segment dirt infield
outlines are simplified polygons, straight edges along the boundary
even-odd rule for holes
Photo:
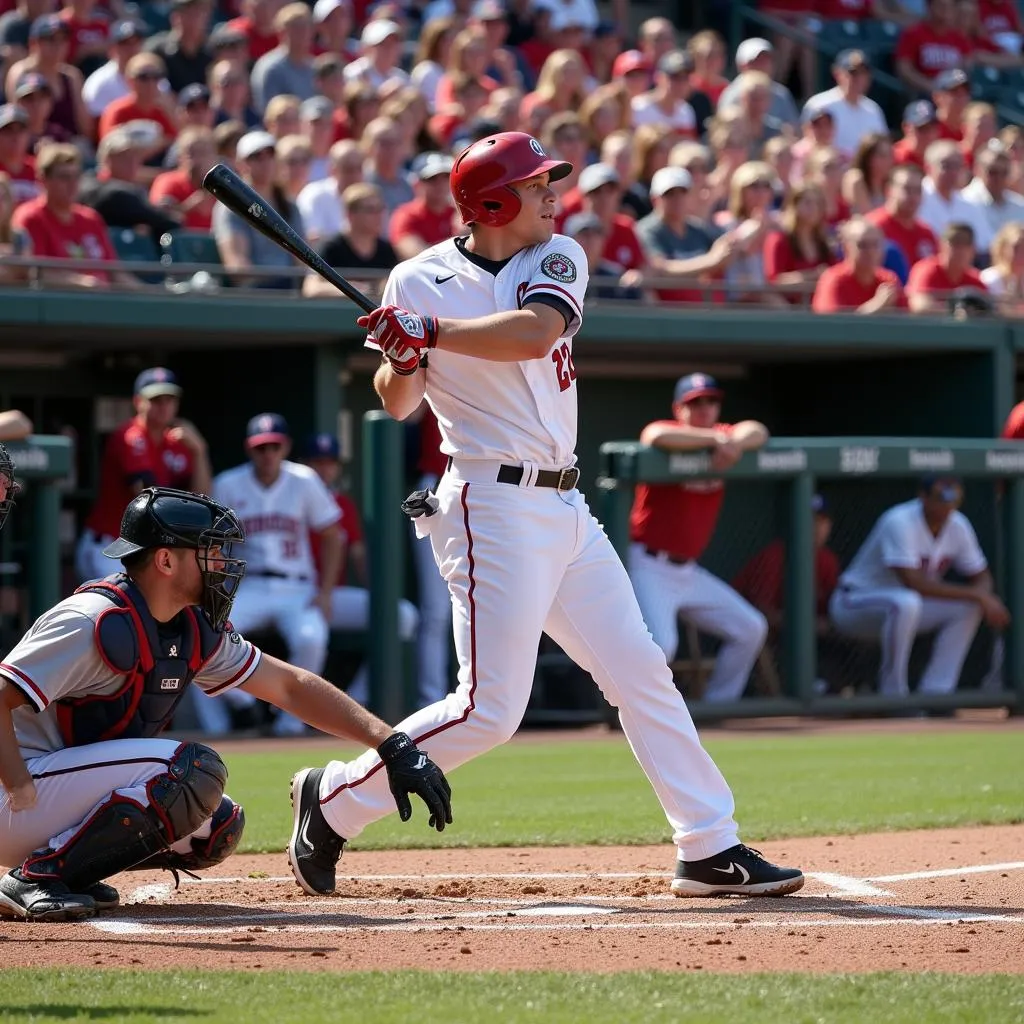
[[[995,827],[806,839],[764,844],[767,856],[804,866],[809,882],[799,895],[778,899],[677,899],[668,892],[672,847],[496,849],[345,853],[336,897],[311,899],[290,878],[284,855],[238,856],[197,882],[185,878],[177,891],[166,873],[131,873],[114,878],[125,905],[80,925],[0,923],[0,954],[6,967],[69,965],[146,968],[295,969],[337,971],[392,968],[463,969],[801,971],[936,970],[963,972],[1024,972],[1019,952],[1024,928],[1024,826]]]

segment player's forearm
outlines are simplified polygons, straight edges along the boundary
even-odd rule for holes
[[[0,784],[9,793],[31,782],[31,775],[21,755],[16,738],[10,709],[0,698]]]
[[[911,312],[919,314],[928,314],[944,312],[946,308],[946,305],[941,298],[933,294],[927,293],[915,293],[908,296],[908,301]]]
[[[410,416],[419,406],[423,399],[426,379],[423,370],[407,376],[395,372],[389,361],[385,360],[377,370],[374,377],[374,387],[381,400],[383,408],[389,415],[398,420],[403,420]]]
[[[438,320],[438,337],[436,349],[497,362],[517,362],[545,358],[558,338],[558,332],[553,332],[551,319],[539,315],[532,308],[502,312],[466,320],[442,318]],[[564,328],[564,323],[558,313],[559,320]]]
[[[770,437],[769,432],[765,426],[757,421],[742,421],[732,427],[730,434],[730,440],[737,444],[746,451],[756,450],[764,446]]]
[[[642,432],[640,437],[641,443],[669,450],[700,450],[715,446],[721,440],[722,434],[712,428],[704,428],[680,424],[679,425],[653,424]]]
[[[972,583],[965,584],[953,583],[940,579],[933,578],[920,571],[914,571],[901,574],[904,583],[911,589],[925,597],[946,600],[964,600],[980,602],[981,598],[992,591],[986,590]]]
[[[321,569],[320,590],[321,594],[330,594],[339,583],[343,542],[339,531],[336,526],[333,530],[321,534]]]

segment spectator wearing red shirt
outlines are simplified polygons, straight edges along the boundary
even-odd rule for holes
[[[963,114],[971,100],[971,91],[967,74],[961,68],[953,68],[938,74],[934,81],[931,94],[936,109],[939,125],[939,139],[961,142],[963,138]]]
[[[972,44],[954,25],[955,0],[928,0],[927,15],[924,20],[905,29],[899,39],[895,53],[895,67],[898,75],[914,93],[927,94],[932,90],[934,77],[944,71],[968,66],[974,48]]]
[[[1019,53],[1021,40],[1021,25],[1020,16],[1015,0],[981,0],[979,14],[980,22],[985,34],[1009,53]]]
[[[802,184],[792,191],[785,201],[781,219],[781,230],[771,232],[765,239],[763,254],[766,281],[777,286],[807,286],[815,284],[827,267],[835,262],[835,256],[826,231],[824,193],[815,184]],[[804,293],[798,291],[784,295],[792,304],[804,304]]]
[[[367,633],[370,627],[370,597],[366,547],[358,505],[341,486],[342,464],[338,439],[331,433],[318,433],[308,439],[302,453],[304,462],[315,471],[336,501],[341,516],[337,522],[342,537],[342,547],[337,578],[333,586],[327,621],[332,630]],[[419,625],[419,613],[411,602],[400,598],[398,605],[398,632],[400,641],[409,642],[415,639]],[[362,704],[369,701],[368,662],[364,662],[347,689],[348,695]],[[321,548],[321,532],[310,531],[311,548],[318,575],[322,573]],[[422,694],[424,707],[447,694],[446,688],[439,696]],[[346,581],[352,576],[357,586],[349,586]]]
[[[973,58],[976,64],[991,68],[1020,68],[1019,43],[1016,51],[1008,51],[988,34],[981,21],[979,0],[956,0],[955,26],[970,40],[974,48]]]
[[[886,200],[883,207],[870,212],[866,219],[880,229],[885,237],[899,247],[910,268],[920,260],[933,256],[938,252],[938,241],[932,229],[918,217],[923,195],[923,173],[913,164],[902,164],[893,169],[886,192]]]
[[[0,170],[9,177],[13,203],[17,206],[41,194],[42,188],[37,179],[34,159],[28,155],[29,135],[28,116],[24,109],[14,104],[0,105]]]
[[[813,299],[812,308],[817,313],[836,313],[843,312],[870,315],[886,312],[906,306],[906,297],[896,274],[882,267],[884,240],[881,230],[865,218],[855,217],[843,226],[841,234],[846,258],[843,262],[827,269],[818,280]]]
[[[205,440],[191,424],[177,419],[182,389],[171,371],[160,366],[142,371],[136,378],[133,395],[134,417],[114,430],[107,440],[100,469],[96,502],[88,517],[76,550],[76,570],[81,581],[103,577],[111,571],[111,560],[102,555],[102,549],[118,536],[122,514],[127,504],[147,486],[171,487],[209,494],[211,489],[211,472]]]
[[[178,168],[158,174],[150,189],[150,201],[155,205],[162,207],[181,217],[182,227],[188,230],[210,232],[212,224],[212,217],[215,199],[202,188],[203,176],[217,162],[213,132],[206,128],[190,127],[183,130],[177,140]]]
[[[110,103],[99,119],[98,133],[100,139],[116,126],[137,120],[154,121],[159,129],[159,136],[142,148],[144,160],[150,160],[166,150],[177,134],[177,129],[172,119],[163,106],[160,95],[160,83],[165,77],[164,63],[160,57],[144,51],[131,58],[126,67],[126,77],[130,90],[129,94]]]
[[[249,58],[253,63],[278,46],[278,34],[273,22],[278,11],[282,5],[280,0],[241,0],[242,15],[228,22],[228,27],[237,31],[244,35],[248,42]]]
[[[724,495],[724,482],[719,478],[676,484],[638,484],[630,519],[629,572],[646,625],[668,659],[673,659],[678,645],[678,616],[701,629],[723,640],[704,696],[709,701],[739,700],[768,633],[765,617],[720,579],[697,564],[713,534]],[[745,452],[762,448],[769,436],[764,425],[751,419],[731,425],[719,421],[723,391],[712,377],[698,372],[677,381],[672,408],[674,419],[651,422],[641,431],[640,442],[670,452],[708,453],[708,468],[723,471],[735,465]]]
[[[690,85],[693,91],[705,94],[710,102],[712,109],[716,109],[720,96],[730,82],[723,74],[726,63],[726,52],[725,45],[720,35],[713,30],[704,30],[694,35],[687,44],[687,48],[693,59],[694,70],[690,77]]]
[[[604,253],[605,259],[620,266],[624,270],[641,270],[646,263],[643,249],[638,238],[631,218],[618,212],[622,197],[622,190],[619,176],[616,170],[608,164],[597,163],[586,167],[580,175],[578,185],[581,201],[581,212],[593,212],[600,218],[609,234]],[[559,221],[558,230],[562,227]]]
[[[94,69],[104,62],[106,55],[110,22],[104,11],[98,8],[97,0],[65,0],[65,5],[60,12],[60,16],[67,26],[69,35],[69,45],[67,59],[69,63],[86,69],[85,73]]]
[[[454,209],[449,184],[449,178],[453,161],[440,153],[430,153],[425,156],[416,176],[414,187],[416,198],[399,206],[391,215],[388,231],[389,240],[400,260],[410,259],[424,250],[449,238],[455,234],[453,220]]]
[[[975,255],[975,235],[971,225],[952,221],[943,232],[939,254],[920,261],[911,270],[906,289],[911,312],[921,314],[942,314],[948,311],[951,293],[962,289],[985,293],[989,291],[973,267]]]
[[[654,66],[650,63],[641,51],[634,49],[624,51],[617,56],[612,66],[612,81],[624,83],[627,94],[630,100],[647,92],[651,86]]]
[[[940,138],[940,126],[937,113],[932,103],[927,100],[917,100],[907,105],[903,113],[902,122],[903,137],[893,145],[893,158],[896,165],[910,164],[919,167],[923,173],[925,167],[924,158],[927,147]]]

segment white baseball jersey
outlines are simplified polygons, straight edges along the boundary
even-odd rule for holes
[[[14,709],[13,716],[18,747],[26,758],[65,748],[57,722],[56,701],[62,698],[113,694],[124,686],[126,676],[111,671],[98,652],[95,639],[95,626],[98,618],[112,608],[111,600],[99,593],[73,594],[41,615],[0,665],[0,672],[28,698],[30,704]],[[246,681],[259,665],[261,652],[237,633],[226,633],[213,653],[192,681],[208,694],[219,694]]]
[[[316,571],[309,541],[309,530],[320,531],[337,522],[340,515],[337,503],[318,475],[309,467],[285,460],[276,482],[265,488],[256,478],[251,464],[246,463],[218,475],[213,482],[213,497],[233,509],[243,524],[246,534],[244,550],[248,574],[271,573],[299,580],[315,580]]]
[[[971,523],[961,512],[955,511],[950,515],[938,536],[934,536],[925,521],[921,500],[915,499],[892,507],[882,515],[840,579],[840,584],[854,588],[877,588],[900,587],[904,585],[893,570],[899,568],[924,570],[931,578],[940,579],[952,568],[969,577],[986,570],[987,563]]]
[[[572,360],[572,340],[582,324],[582,308],[589,275],[585,253],[574,240],[556,233],[549,242],[523,249],[505,262],[486,260],[464,249],[465,239],[449,239],[396,266],[389,277],[381,304],[395,304],[417,314],[470,319],[522,308],[530,299],[559,305],[570,318],[565,330],[545,358],[516,362],[496,362],[434,349],[429,354],[425,396],[437,419],[442,437],[441,449],[445,454],[470,458],[535,463],[541,467],[560,468],[572,463],[577,433],[576,369]],[[369,338],[368,347],[378,348],[375,339]]]

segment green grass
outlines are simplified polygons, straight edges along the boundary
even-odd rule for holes
[[[937,733],[714,737],[706,745],[734,789],[743,837],[749,841],[800,836],[1024,822],[1020,793],[1024,787],[1020,732],[945,732]],[[416,803],[412,822],[402,825],[394,814],[367,829],[358,840],[359,849],[408,848],[438,846],[492,846],[656,843],[668,840],[668,828],[650,788],[621,736],[605,740],[512,742],[451,773],[455,824],[439,836],[426,828],[423,805]],[[226,753],[230,772],[229,793],[246,806],[247,822],[243,850],[281,851],[292,828],[287,783],[296,768],[351,755],[351,748],[317,745],[286,752]]]
[[[482,1024],[492,1020],[508,1024],[686,1024],[782,1024],[832,1024],[966,1022],[997,1024],[1024,1019],[1024,978],[1004,975],[962,976],[941,974],[783,975],[616,974],[490,973],[447,975],[423,972],[358,972],[343,975],[270,972],[265,974],[185,971],[149,973],[56,969],[52,971],[4,970],[2,1020],[15,1024],[74,1021],[137,1024],[238,1020],[250,1024],[309,1024],[318,1020],[339,1024],[429,1024]]]

